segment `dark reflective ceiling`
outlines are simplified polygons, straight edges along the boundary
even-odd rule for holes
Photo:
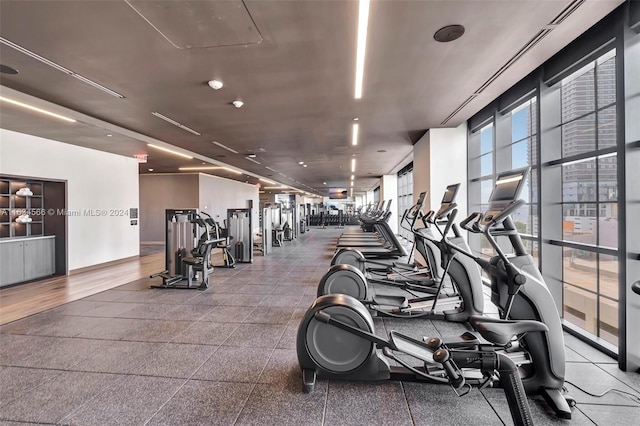
[[[140,173],[175,172],[182,167],[222,162],[246,172],[239,175],[220,169],[210,173],[253,183],[260,177],[324,195],[328,187],[349,187],[351,158],[356,158],[355,193],[372,189],[380,175],[392,173],[411,159],[412,145],[428,128],[457,126],[623,2],[619,1],[375,1],[371,3],[362,100],[354,100],[354,86],[358,1],[9,1],[0,1],[0,63],[18,70],[17,75],[0,74],[1,95],[27,101],[77,117],[78,123],[65,123],[1,102],[1,127],[128,156],[147,153],[149,163],[141,165]],[[11,42],[123,95],[117,98],[9,46]],[[432,37],[439,28],[452,24],[464,25],[466,33],[452,43],[437,43]],[[169,144],[194,153],[195,159],[183,159],[148,147],[149,142]],[[480,88],[544,30],[551,30],[480,92]],[[201,134],[195,135],[151,115],[156,111]],[[352,125],[356,117],[360,126],[359,145],[351,146]],[[224,82],[224,88],[214,91],[206,83],[213,78]],[[239,152],[235,154],[211,142],[217,141]],[[231,103],[241,99],[245,105],[238,110]],[[474,99],[452,116],[474,93]],[[255,153],[254,163],[245,157]]]

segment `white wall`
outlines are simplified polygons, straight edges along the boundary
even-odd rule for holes
[[[259,190],[257,186],[205,174],[199,174],[199,209],[209,214],[222,224],[227,217],[227,209],[236,208],[248,208],[248,200],[253,200],[252,215],[252,226],[255,234],[260,230],[259,213]]]
[[[11,131],[0,128],[0,173],[37,178],[44,180],[67,180],[67,210],[82,214],[68,217],[68,269],[72,270],[129,257],[139,255],[139,226],[131,226],[129,216],[116,216],[116,213],[139,207],[138,162],[134,159]],[[107,216],[97,216],[81,213],[90,210],[107,210]]]
[[[456,128],[436,129],[430,129],[414,146],[413,192],[415,201],[419,193],[425,190],[429,190],[429,197],[425,205],[437,211],[445,190],[448,185],[457,183],[461,184],[456,200],[458,207],[458,221],[466,217],[468,213],[467,198],[467,135],[466,122]]]
[[[445,190],[448,185],[457,183],[461,184],[456,200],[458,207],[458,222],[467,216],[467,133],[466,122],[456,128],[436,129],[430,129],[430,174],[431,208],[437,210]]]

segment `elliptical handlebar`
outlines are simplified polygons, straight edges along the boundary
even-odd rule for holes
[[[500,214],[489,219],[488,217],[489,222],[484,226],[489,227],[494,227],[502,222],[516,210],[526,203],[523,199],[518,199],[509,204]]]
[[[432,210],[430,210],[430,211],[423,215],[421,219],[425,228],[429,227],[430,225],[434,223],[433,216],[434,218],[435,212]]]
[[[459,226],[465,230],[473,233],[477,233],[482,232],[477,228],[477,224],[482,218],[483,214],[480,212],[472,212],[467,218],[460,222]]]
[[[445,207],[440,209],[435,215],[434,221],[436,221],[443,220],[449,213],[455,209],[457,209],[457,203],[453,202],[449,204]]]

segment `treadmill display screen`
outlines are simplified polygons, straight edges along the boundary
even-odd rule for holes
[[[453,202],[455,200],[460,184],[453,184],[455,185],[451,185],[447,186],[445,193],[441,202],[441,204],[449,204]]]
[[[498,177],[493,190],[489,202],[503,201],[513,201],[517,199],[526,179],[527,170],[515,173],[507,174]]]
[[[420,193],[416,204],[420,206],[422,206],[424,202],[424,200],[426,196],[426,192],[421,192],[423,193]]]

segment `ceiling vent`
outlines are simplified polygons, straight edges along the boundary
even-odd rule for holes
[[[533,48],[553,30],[553,28],[565,20],[581,6],[587,0],[574,0],[561,12],[544,28],[542,29],[530,40],[514,55],[503,65],[486,81],[466,100],[451,113],[446,119],[441,122],[441,125],[445,125],[457,114],[477,96],[480,94],[514,64],[525,54]]]
[[[549,25],[559,25],[579,8],[586,0],[574,0],[549,23]]]
[[[241,45],[260,44],[263,39],[244,2],[240,0],[216,1],[208,0],[158,1],[136,0],[126,0],[127,4],[136,12],[155,30],[172,45],[179,49],[191,49]]]

